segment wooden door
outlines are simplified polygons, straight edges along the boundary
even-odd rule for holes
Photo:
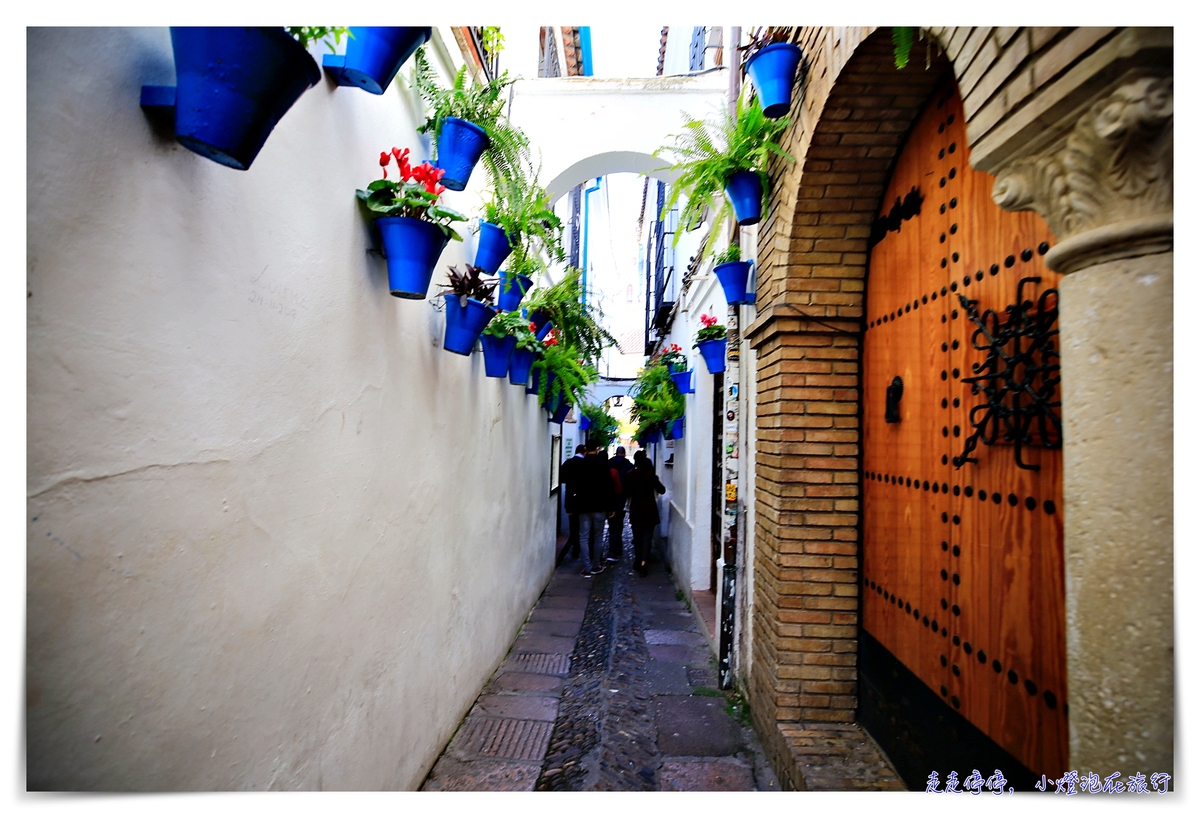
[[[1003,322],[1024,278],[1023,299],[1032,303],[1026,313],[1037,318],[1040,294],[1057,286],[1059,276],[1046,268],[1042,258],[1055,239],[1037,214],[1004,212],[990,200],[994,177],[970,168],[961,102],[953,84],[936,92],[915,125],[894,170],[881,216],[894,214],[871,251],[866,293],[866,327],[863,357],[863,627],[947,703],[1036,774],[1061,775],[1067,763],[1064,571],[1062,544],[1062,454],[1053,420],[1045,416],[1019,451],[1000,434],[991,445],[979,443],[961,468],[954,465],[972,432],[971,409],[989,401],[968,382],[988,354],[972,342],[987,343],[959,297],[969,298],[980,317],[991,308]],[[896,422],[887,422],[888,388],[898,376],[902,386]],[[1052,365],[1033,384],[1050,385],[1050,414],[1059,412]],[[917,215],[893,205],[916,187],[922,200]],[[1014,402],[1002,378],[981,385],[1001,386],[996,402]],[[1041,301],[1041,319],[1053,319],[1054,293]],[[1055,348],[1056,337],[1043,333],[1042,341]],[[1055,361],[1053,351],[1036,360]]]

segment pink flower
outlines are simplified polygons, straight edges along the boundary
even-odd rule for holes
[[[717,317],[708,315],[703,313],[701,317],[701,322],[705,328],[713,327],[718,321]]]

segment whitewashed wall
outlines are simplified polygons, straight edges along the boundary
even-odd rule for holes
[[[381,98],[322,79],[283,119],[248,173],[221,167],[153,134],[137,103],[141,85],[174,82],[169,33],[164,29],[31,30],[28,36],[28,367],[27,725],[29,786],[77,789],[412,789],[420,782],[503,654],[552,571],[554,522],[546,415],[520,388],[484,376],[482,363],[440,350],[441,317],[425,302],[393,299],[353,193],[378,175],[379,150],[418,143],[418,103],[398,82]],[[434,280],[474,250],[452,243]],[[470,190],[448,201],[468,209],[478,196]]]

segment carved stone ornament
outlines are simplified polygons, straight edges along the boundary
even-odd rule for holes
[[[1118,258],[1168,251],[1172,248],[1173,207],[1173,76],[1145,76],[1124,82],[1086,110],[1064,141],[1040,155],[1018,159],[999,171],[991,198],[1006,210],[1033,210],[1043,217],[1059,241],[1045,257],[1049,268],[1065,273]]]

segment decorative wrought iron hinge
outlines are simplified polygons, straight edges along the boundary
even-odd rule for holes
[[[1042,292],[1036,303],[1023,297],[1026,283],[1040,284],[1040,277],[1025,277],[1018,282],[1016,302],[1005,309],[1003,322],[998,312],[988,309],[981,316],[976,309],[979,302],[958,296],[966,316],[977,326],[971,337],[973,348],[987,352],[985,360],[972,366],[975,376],[962,379],[972,385],[971,394],[984,394],[985,402],[970,409],[969,422],[974,431],[965,441],[962,454],[952,459],[956,468],[978,459],[969,456],[979,442],[992,446],[998,440],[1013,444],[1016,464],[1023,469],[1039,471],[1039,466],[1025,463],[1022,458],[1023,448],[1039,444],[1048,450],[1062,447],[1061,402],[1055,399],[1060,379],[1059,353],[1056,348],[1057,289],[1048,289]]]

